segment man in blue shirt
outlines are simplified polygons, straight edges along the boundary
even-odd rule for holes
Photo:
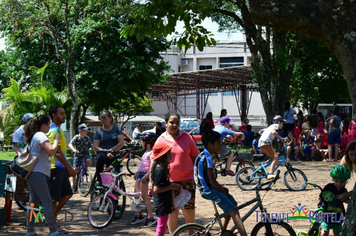
[[[247,125],[246,128],[246,132],[244,132],[244,134],[245,138],[243,142],[243,146],[251,147],[252,145],[252,143],[254,139],[254,132],[252,131],[252,127],[251,125]]]
[[[244,134],[241,132],[236,132],[229,129],[230,125],[230,121],[232,121],[228,116],[224,116],[220,118],[220,121],[221,125],[219,126],[215,126],[214,131],[220,133],[221,137],[221,144],[227,136],[233,136],[237,137],[242,136],[242,139],[244,139]],[[234,172],[230,170],[233,160],[233,153],[227,148],[223,146],[222,146],[219,154],[224,157],[228,157],[226,169],[226,174],[234,177],[235,173]],[[214,159],[214,165],[216,164],[217,160],[218,159]]]

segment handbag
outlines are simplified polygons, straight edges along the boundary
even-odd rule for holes
[[[30,152],[28,145],[27,145],[21,153],[20,156],[16,155],[13,162],[10,165],[11,170],[18,176],[21,178],[26,180],[29,175],[33,169],[39,157],[35,156],[31,155]],[[43,147],[38,155],[39,156],[40,156],[43,150]]]

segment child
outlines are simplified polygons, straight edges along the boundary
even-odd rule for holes
[[[285,144],[284,142],[286,153],[287,151],[287,156],[286,160],[289,161],[290,161],[290,157],[289,159],[291,152],[295,151],[295,160],[299,161],[298,156],[299,150],[299,146],[297,146],[296,141],[295,137],[294,139],[293,131],[288,131],[288,136],[286,138],[287,142]]]
[[[259,133],[255,133],[254,135],[254,139],[252,143],[252,149],[251,147],[250,152],[252,156],[251,162],[252,161],[254,161],[254,155],[257,154],[261,154],[261,151],[259,147],[258,146],[258,140],[260,139],[261,135]]]
[[[83,156],[85,156],[85,164],[87,169],[89,168],[92,162],[90,157],[89,154],[89,148],[91,148],[94,152],[95,153],[91,139],[87,136],[88,130],[90,130],[89,126],[88,128],[84,123],[78,126],[78,128],[79,134],[75,135],[72,139],[68,145],[69,149],[73,152],[74,155],[73,164],[75,172],[77,172],[79,167],[82,165],[83,160]],[[76,177],[71,177],[72,181],[72,188],[75,187],[74,178]]]
[[[259,141],[259,148],[269,157],[272,162],[269,173],[267,176],[268,181],[269,180],[273,179],[276,177],[273,173],[278,161],[278,156],[272,146],[272,142],[275,138],[276,137],[280,139],[282,143],[286,142],[286,139],[281,137],[278,132],[280,130],[283,128],[284,119],[279,115],[278,115],[273,118],[274,123],[264,130]]]
[[[155,144],[152,151],[152,157],[154,161],[151,167],[151,178],[153,181],[154,203],[155,213],[158,218],[157,225],[156,236],[163,236],[167,228],[168,219],[169,215],[172,211],[171,205],[172,205],[172,190],[178,189],[181,185],[174,183],[170,183],[169,178],[169,165],[171,158],[171,149],[174,144],[164,139],[162,141]]]
[[[137,213],[131,224],[136,224],[144,221],[143,227],[149,227],[157,223],[156,219],[153,217],[152,210],[152,206],[148,194],[149,172],[151,163],[150,158],[152,152],[152,148],[156,141],[158,136],[157,134],[151,132],[147,133],[144,133],[141,139],[142,141],[142,147],[147,150],[143,155],[137,173],[135,173],[134,179],[136,180],[135,185],[135,190],[142,193],[141,197],[146,205],[147,216],[146,220],[143,216],[141,211]]]
[[[305,157],[305,153],[311,153],[311,160],[314,161],[314,158],[316,149],[314,145],[314,139],[312,138],[309,130],[305,130],[303,131],[304,135],[304,138],[302,138],[299,150],[304,159]]]
[[[214,201],[224,212],[226,215],[223,221],[223,228],[226,229],[226,228],[231,217],[232,217],[235,225],[239,232],[241,236],[247,235],[243,224],[238,211],[236,208],[237,204],[234,198],[228,193],[228,189],[222,186],[218,183],[214,177],[213,170],[213,156],[219,153],[221,148],[221,134],[215,131],[209,130],[202,135],[202,142],[204,146],[204,150],[198,156],[195,161],[194,168],[194,177],[197,187],[203,198]]]
[[[336,165],[331,169],[330,174],[332,178],[333,182],[328,184],[324,187],[320,196],[320,206],[324,208],[325,212],[330,212],[337,213],[336,219],[329,216],[329,221],[327,220],[321,223],[322,230],[321,235],[329,235],[329,230],[333,228],[334,235],[339,235],[342,231],[342,222],[338,223],[330,222],[332,218],[336,221],[340,220],[341,213],[345,215],[345,209],[343,203],[339,198],[339,195],[348,192],[345,188],[347,181],[350,177],[350,170],[347,166]],[[336,198],[330,202],[323,201],[322,194],[324,192],[330,192],[334,194]]]
[[[316,151],[320,153],[323,159],[323,161],[327,161],[327,152],[328,152],[327,148],[325,149],[323,145],[323,136],[322,134],[318,134],[315,136],[315,140],[314,145],[315,145]]]

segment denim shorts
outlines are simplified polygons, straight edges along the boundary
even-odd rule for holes
[[[208,200],[212,200],[213,201],[223,210],[226,215],[237,207],[234,204],[234,202],[236,202],[232,195],[228,194],[228,196],[227,196],[220,191],[214,188],[210,188],[213,189],[209,192],[200,192],[202,197]]]
[[[330,132],[328,135],[328,145],[336,144],[340,144],[340,140],[341,140],[340,136],[340,132],[336,131],[332,131],[334,132]]]
[[[227,148],[225,146],[221,146],[221,149],[219,154],[224,157],[230,155],[231,151]]]
[[[136,179],[136,180],[140,180],[148,173],[146,172],[138,172]],[[149,181],[149,176],[146,181],[147,181],[148,184]]]
[[[73,166],[75,167],[79,167],[82,166],[83,161],[84,157],[82,156],[74,156],[73,162]],[[86,160],[90,159],[90,157],[88,156],[86,156],[85,159]]]
[[[321,227],[323,230],[327,230],[334,229],[332,230],[336,233],[341,233],[342,231],[342,223],[335,223],[335,224],[323,222],[321,223]]]

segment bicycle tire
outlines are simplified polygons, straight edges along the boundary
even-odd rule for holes
[[[128,170],[131,175],[133,175],[137,172],[139,165],[141,161],[141,158],[136,155],[131,155],[128,159],[126,163],[127,170]]]
[[[215,180],[217,179],[218,175],[218,171],[216,167],[213,168],[213,173]]]
[[[205,226],[195,223],[187,223],[179,227],[173,232],[172,236],[178,236],[178,235],[182,236],[187,235],[194,236],[203,235],[210,236],[212,235],[208,232],[204,232],[206,228]]]
[[[284,180],[285,184],[290,190],[299,191],[303,190],[306,188],[307,184],[307,177],[301,170],[293,168],[285,172],[284,176]]]
[[[244,162],[240,162],[240,160],[236,166],[236,169],[235,173],[238,173],[240,169],[244,168],[245,167],[251,167],[255,168],[254,164],[250,161],[244,160],[242,161]]]
[[[21,210],[26,211],[27,211],[27,207],[28,203],[20,201],[16,201],[16,203]]]
[[[92,175],[88,170],[84,172],[83,173],[83,182],[81,176],[80,177],[77,181],[77,185],[78,193],[81,195],[79,196],[85,197],[90,193],[92,180]]]
[[[288,236],[288,235],[292,236],[296,236],[296,234],[292,227],[288,224],[286,222],[274,223],[266,223],[258,222],[260,223],[256,224],[251,233],[251,236],[259,236],[263,235],[272,236]],[[265,228],[268,225],[270,225],[272,229],[273,235],[268,235]]]
[[[112,198],[107,196],[104,202],[105,206],[103,211],[99,211],[99,209],[104,197],[104,195],[99,195],[94,198],[90,203],[88,208],[87,215],[89,223],[95,228],[101,229],[108,226],[112,221],[114,217],[115,210],[115,206],[114,202]]]
[[[239,187],[243,190],[251,190],[256,188],[261,183],[261,179],[252,180],[248,180],[251,175],[256,169],[252,167],[244,167],[246,168],[242,168],[236,175],[236,182]],[[257,173],[255,173],[255,176],[257,177],[260,175]]]

